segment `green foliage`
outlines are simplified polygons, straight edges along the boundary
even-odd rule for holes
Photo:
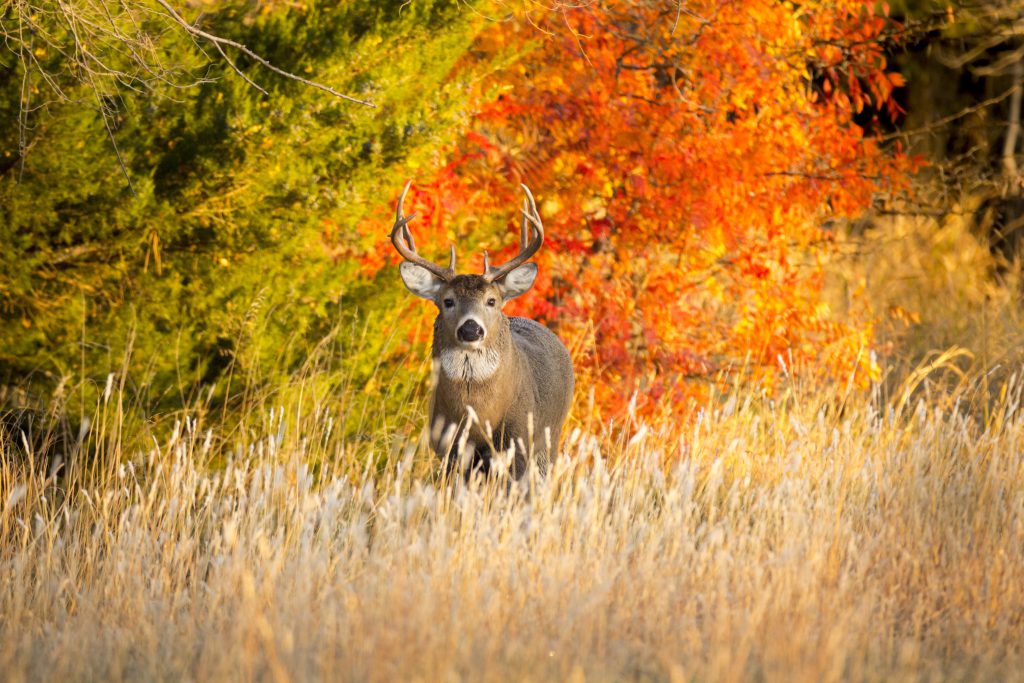
[[[43,392],[68,383],[100,386],[108,371],[122,368],[151,408],[178,408],[197,387],[216,384],[218,398],[233,396],[228,378],[274,380],[301,369],[309,350],[335,326],[364,320],[366,310],[395,310],[399,288],[360,277],[357,265],[337,257],[337,247],[395,185],[386,170],[407,159],[422,159],[464,126],[466,87],[449,77],[455,62],[466,52],[477,28],[477,18],[465,2],[447,1],[394,2],[312,3],[255,14],[247,3],[223,4],[203,17],[203,28],[243,43],[275,65],[376,103],[373,109],[343,101],[317,89],[278,76],[238,55],[229,55],[246,75],[269,92],[265,96],[221,61],[212,63],[214,81],[173,92],[174,99],[126,90],[104,93],[114,137],[135,191],[130,190],[89,89],[80,84],[70,100],[29,115],[27,154],[21,159],[18,125],[0,128],[0,312],[0,385],[30,381]],[[373,375],[381,348],[332,359],[350,382]],[[22,76],[10,71],[0,77],[0,118],[17,122]],[[175,46],[183,63],[194,59],[194,47],[184,38]],[[389,321],[378,314],[369,322],[384,339]]]

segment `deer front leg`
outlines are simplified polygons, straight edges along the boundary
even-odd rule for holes
[[[534,412],[525,412],[521,418],[509,422],[506,426],[505,437],[502,441],[502,448],[506,451],[513,449],[510,475],[515,480],[519,480],[528,470],[531,462],[535,464],[541,474],[546,473],[549,459],[549,452],[548,443],[550,439],[545,437],[545,433],[551,430],[537,425],[534,418]]]
[[[459,468],[461,457],[460,442],[463,442],[460,425],[447,419],[444,414],[435,414],[432,419],[430,431],[430,445],[441,461],[445,470],[449,474]]]

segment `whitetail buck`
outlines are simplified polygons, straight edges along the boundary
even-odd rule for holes
[[[413,294],[436,303],[439,312],[434,324],[432,355],[437,378],[430,406],[430,444],[451,470],[458,468],[468,476],[476,467],[487,473],[493,456],[514,450],[510,474],[518,480],[533,460],[542,474],[557,450],[562,427],[570,407],[574,386],[574,374],[570,354],[555,334],[534,320],[504,315],[503,304],[529,290],[537,275],[537,265],[526,262],[539,250],[544,238],[542,223],[533,196],[525,184],[519,254],[504,265],[492,266],[485,251],[483,275],[455,275],[455,245],[447,269],[420,257],[407,224],[416,213],[404,217],[402,206],[411,183],[407,183],[398,201],[390,241],[405,260],[400,266],[401,279]]]

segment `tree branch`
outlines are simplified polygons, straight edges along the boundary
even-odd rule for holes
[[[187,21],[165,0],[156,0],[168,13],[170,17],[190,34],[214,44],[223,55],[222,46],[228,46],[234,48],[270,70],[282,76],[324,91],[336,97],[369,107],[376,107],[373,103],[341,93],[328,86],[302,77],[287,71],[276,66],[241,43],[212,34],[202,30]],[[242,75],[238,68],[228,60],[229,65],[238,73]],[[243,76],[246,81],[254,85],[251,80]]]
[[[1016,180],[1018,173],[1018,167],[1016,161],[1016,154],[1017,142],[1020,131],[1021,102],[1022,98],[1022,81],[1024,81],[1024,62],[1018,49],[1016,61],[1012,64],[1013,92],[1010,101],[1010,109],[1007,130],[1002,151],[1002,157],[1003,165],[1007,178],[1012,181]]]

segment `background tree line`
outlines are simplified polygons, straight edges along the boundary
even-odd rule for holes
[[[0,10],[7,47],[0,60],[0,227],[3,257],[0,261],[0,376],[10,402],[29,400],[16,386],[37,397],[102,378],[129,358],[127,373],[145,402],[154,409],[179,407],[195,388],[227,379],[228,369],[270,377],[293,371],[349,307],[336,305],[343,297],[365,311],[381,293],[374,282],[348,277],[354,265],[330,252],[322,235],[357,223],[391,188],[386,168],[431,156],[464,121],[464,84],[447,78],[453,64],[469,49],[476,26],[472,8],[461,2],[287,3],[196,3],[177,6],[189,25],[226,41],[220,45],[183,30],[164,3],[86,0],[63,3],[6,2]],[[270,64],[373,104],[367,107],[271,71],[231,44],[243,45]]]
[[[852,217],[870,205],[874,189],[899,186],[908,164],[887,161],[924,155],[929,162],[916,192],[874,206],[876,212],[968,212],[1010,267],[1023,211],[1019,173],[1022,11],[1018,2],[893,2],[891,7],[840,0],[802,4],[689,2],[575,5],[427,0],[362,3],[192,2],[75,0],[47,3],[8,0],[0,5],[0,116],[8,125],[0,127],[0,386],[8,410],[59,399],[72,414],[96,398],[110,372],[131,385],[146,413],[174,410],[200,397],[226,408],[252,384],[267,385],[302,371],[327,339],[334,345],[316,357],[336,372],[323,381],[361,384],[381,365],[407,359],[419,320],[410,323],[384,253],[381,214],[406,176],[422,173],[427,243],[459,237],[467,250],[500,240],[514,205],[503,206],[502,184],[530,176],[561,181],[548,198],[558,252],[593,266],[590,280],[553,261],[546,294],[528,303],[532,313],[556,319],[569,310],[562,330],[580,344],[613,349],[587,366],[626,401],[630,389],[670,392],[755,354],[769,365],[786,351],[813,357],[821,345],[841,342],[843,371],[864,365],[856,347],[871,337],[871,321],[840,322],[819,307],[820,279],[800,262],[829,238],[819,230],[831,211]],[[861,158],[883,166],[850,166],[847,177],[806,174],[774,189],[807,209],[792,215],[745,216],[743,199],[723,196],[712,225],[748,222],[744,232],[709,236],[717,227],[671,237],[703,289],[719,287],[717,298],[688,299],[666,254],[641,264],[656,280],[623,265],[665,236],[660,209],[685,204],[686,177],[675,178],[654,137],[646,149],[624,149],[646,126],[620,117],[602,138],[592,112],[638,111],[679,128],[659,138],[736,141],[769,130],[766,96],[753,74],[769,63],[779,89],[841,132],[859,126],[848,147],[823,146],[815,162]],[[807,54],[761,56],[747,71],[725,67],[753,38],[716,19],[725,11],[759,19],[770,44]],[[660,285],[673,301],[690,301],[665,329],[625,303]],[[715,337],[684,334],[707,316],[725,321]],[[744,310],[721,314],[742,292],[753,292]],[[591,170],[570,166],[579,156],[599,159]],[[680,351],[662,358],[649,353],[659,343]],[[677,187],[638,184],[642,175]],[[763,227],[774,220],[779,232],[765,239]],[[796,122],[779,140],[803,134]],[[564,117],[557,131],[544,117]],[[583,186],[594,194],[572,202]],[[592,295],[573,304],[573,291]]]

